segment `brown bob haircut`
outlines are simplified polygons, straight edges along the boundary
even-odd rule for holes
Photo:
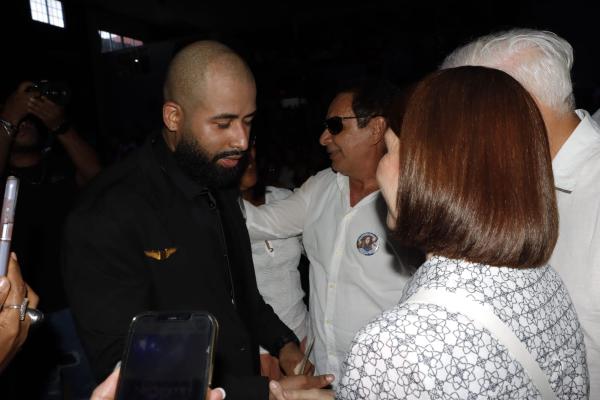
[[[400,161],[395,232],[400,242],[442,256],[495,266],[526,268],[544,265],[550,257],[558,237],[558,218],[549,146],[544,122],[533,98],[514,78],[501,71],[483,67],[466,66],[434,72],[414,87],[407,103],[399,102],[390,122],[392,128],[400,137]]]

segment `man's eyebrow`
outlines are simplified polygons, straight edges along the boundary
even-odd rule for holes
[[[228,119],[235,119],[239,117],[239,115],[226,113],[222,113],[222,114],[217,115],[210,118],[211,120]]]
[[[239,118],[239,115],[235,114],[226,113],[222,113],[222,114],[217,115],[210,118],[210,120],[229,119],[235,119]],[[243,117],[243,119],[254,117],[256,113],[256,111],[253,112]]]

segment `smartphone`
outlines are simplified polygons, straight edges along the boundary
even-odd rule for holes
[[[211,383],[218,326],[216,319],[208,312],[150,312],[137,315],[131,324],[122,361],[116,400],[149,400],[153,399],[176,400],[205,400]]]
[[[10,249],[15,213],[17,199],[19,186],[19,179],[13,176],[7,178],[1,216],[2,229],[0,237],[0,276],[4,276],[6,275],[10,254]]]

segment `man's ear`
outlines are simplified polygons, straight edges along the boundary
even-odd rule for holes
[[[385,133],[387,129],[387,123],[385,118],[381,116],[378,116],[373,118],[370,124],[373,131],[371,135],[371,145],[375,145],[383,141]]]
[[[183,121],[183,109],[176,103],[171,101],[167,101],[163,106],[162,112],[163,116],[163,121],[167,129],[171,132],[176,132],[180,130],[181,125]]]

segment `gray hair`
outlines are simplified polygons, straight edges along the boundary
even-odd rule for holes
[[[570,74],[574,60],[572,46],[565,40],[552,32],[529,29],[513,29],[481,37],[457,49],[444,60],[440,69],[469,65],[476,65],[499,69],[509,74],[523,85],[538,101],[562,115],[575,109],[575,102]]]

